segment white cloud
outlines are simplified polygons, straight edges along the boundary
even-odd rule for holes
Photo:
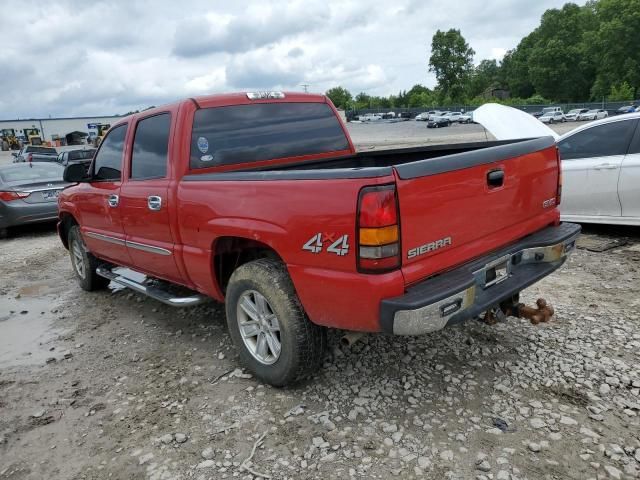
[[[13,13],[0,17],[0,93],[0,118],[19,117],[114,114],[176,100],[187,96],[254,88],[274,88],[301,90],[301,83],[311,84],[310,91],[322,92],[339,84],[356,93],[363,91],[376,95],[387,95],[420,83],[433,87],[435,80],[428,70],[431,38],[437,29],[459,28],[476,53],[476,63],[485,58],[501,59],[507,49],[515,47],[521,38],[538,25],[541,14],[548,8],[560,7],[564,0],[489,0],[481,5],[472,0],[445,3],[435,0],[398,0],[392,3],[384,0],[247,0],[239,3],[222,0],[156,0],[152,2],[61,0],[4,0],[3,11]]]

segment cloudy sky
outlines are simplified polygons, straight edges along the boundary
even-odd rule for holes
[[[55,0],[1,0],[4,15],[0,16],[0,118],[115,114],[172,101],[182,97],[237,90],[275,89],[302,90],[301,84],[310,84],[309,91],[321,92],[340,84],[354,93],[361,91],[376,95],[387,95],[420,83],[432,87],[436,81],[427,68],[431,39],[437,29],[459,28],[476,53],[476,63],[485,58],[501,58],[505,51],[516,46],[520,39],[538,25],[542,12],[563,5],[562,0],[452,0],[306,0],[302,1],[182,0],[127,1]]]

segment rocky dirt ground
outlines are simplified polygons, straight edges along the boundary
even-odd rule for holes
[[[0,245],[0,480],[34,479],[184,479],[263,478],[288,479],[400,478],[459,479],[640,479],[640,229],[589,226],[575,253],[561,270],[523,293],[529,304],[542,295],[554,305],[557,315],[552,322],[538,327],[516,318],[492,327],[475,321],[416,339],[371,334],[349,349],[340,346],[335,332],[322,370],[313,379],[294,388],[276,389],[259,383],[240,368],[224,323],[223,308],[214,304],[179,311],[125,290],[85,293],[76,286],[68,258],[51,226],[18,230]]]

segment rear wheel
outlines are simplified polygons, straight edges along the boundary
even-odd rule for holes
[[[73,269],[78,283],[83,290],[90,291],[106,288],[110,281],[107,279],[98,275],[96,270],[100,263],[98,259],[90,253],[87,250],[82,239],[79,226],[75,225],[69,230],[68,238],[69,252]]]
[[[231,276],[226,293],[226,313],[229,332],[243,362],[252,373],[261,380],[272,385],[279,387],[291,384],[308,377],[320,367],[326,344],[326,333],[325,329],[312,323],[305,314],[285,267],[280,261],[269,259],[260,259],[240,266]]]

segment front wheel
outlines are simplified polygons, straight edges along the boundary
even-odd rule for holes
[[[306,315],[299,300],[285,266],[281,262],[270,259],[260,259],[240,266],[232,275],[227,288],[225,304],[228,329],[242,361],[257,378],[276,387],[289,385],[308,377],[320,367],[326,346],[326,333],[325,329],[312,323]]]
[[[98,259],[88,252],[82,238],[79,226],[75,225],[69,230],[68,239],[69,252],[73,270],[79,285],[84,291],[93,291],[107,287],[110,281],[107,279],[98,275],[95,271],[99,265]]]

